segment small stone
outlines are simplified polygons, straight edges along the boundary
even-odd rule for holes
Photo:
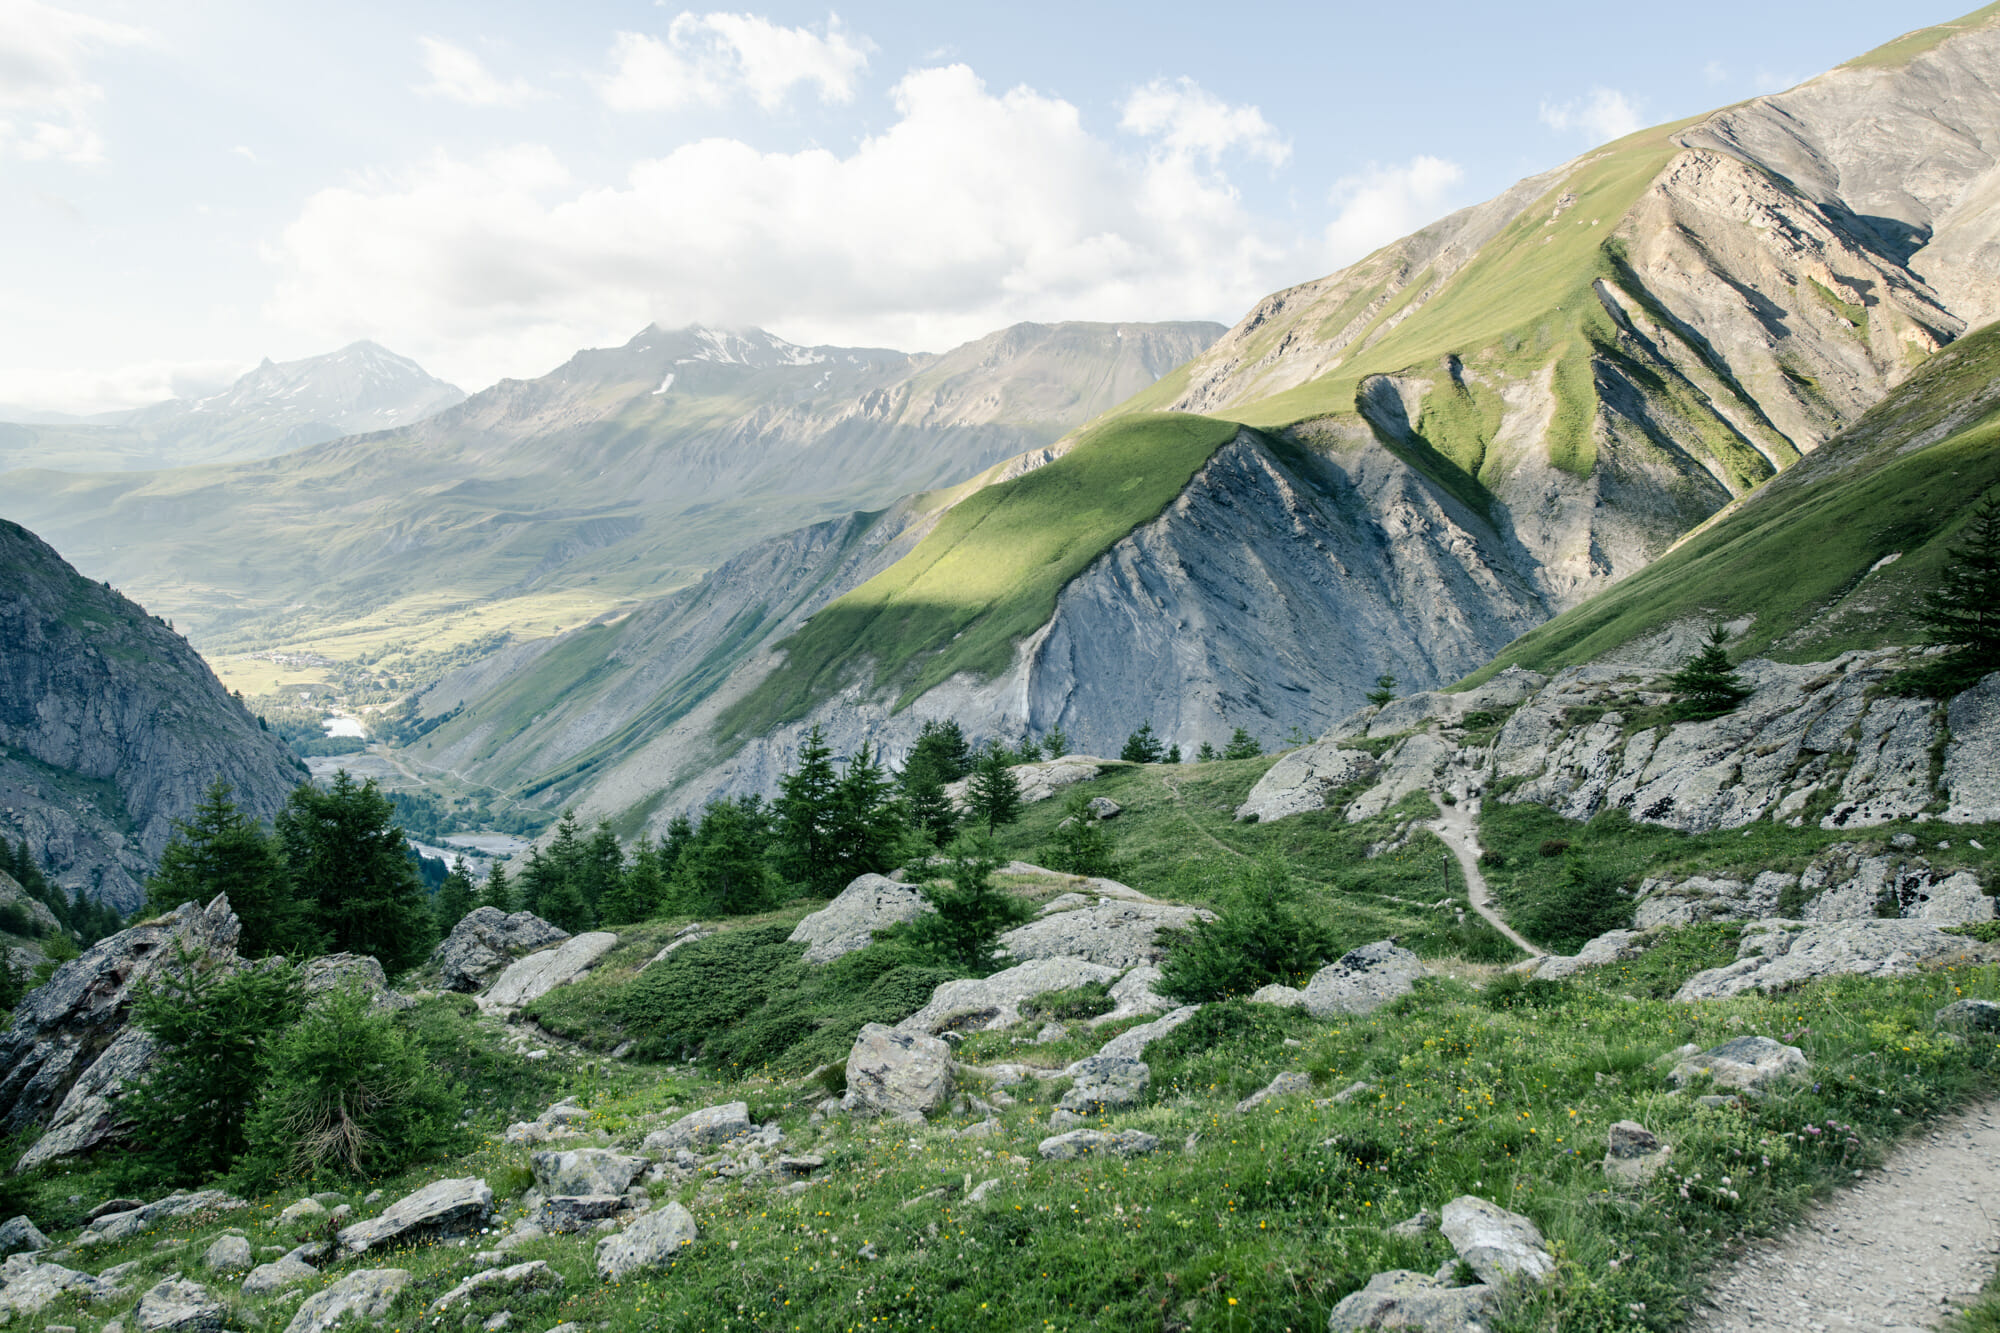
[[[440,1312],[470,1299],[476,1294],[498,1289],[517,1292],[564,1286],[564,1278],[549,1267],[545,1261],[536,1260],[502,1268],[476,1273],[436,1299],[432,1308]]]
[[[750,1132],[754,1128],[749,1119],[747,1103],[738,1101],[705,1108],[682,1117],[670,1126],[647,1135],[642,1145],[645,1152],[656,1155],[671,1155],[680,1150],[711,1147]]]
[[[1389,1233],[1396,1236],[1408,1238],[1419,1238],[1438,1228],[1439,1220],[1436,1214],[1424,1210],[1390,1227]]]
[[[1459,1196],[1444,1207],[1440,1228],[1461,1260],[1470,1265],[1483,1281],[1496,1286],[1519,1276],[1538,1281],[1554,1270],[1554,1261],[1539,1230],[1530,1219],[1473,1196]]]
[[[1967,999],[1946,1006],[1935,1012],[1934,1023],[1940,1027],[1983,1033],[2000,1033],[2000,1003],[1985,1000]]]
[[[319,1200],[312,1198],[303,1198],[283,1209],[278,1216],[279,1223],[287,1225],[309,1225],[320,1221],[328,1216],[328,1210]]]
[[[510,1311],[502,1310],[487,1319],[482,1326],[484,1333],[495,1333],[507,1327],[512,1321],[513,1316]]]
[[[1627,1120],[1614,1124],[1607,1133],[1607,1154],[1601,1165],[1606,1175],[1626,1183],[1637,1184],[1646,1182],[1663,1167],[1672,1151],[1672,1145],[1662,1140],[1639,1123]]]
[[[1126,1157],[1148,1154],[1158,1149],[1159,1141],[1156,1136],[1135,1130],[1112,1133],[1089,1129],[1081,1129],[1043,1139],[1037,1149],[1043,1160],[1064,1161],[1087,1155],[1111,1155]]]
[[[1263,1089],[1237,1103],[1234,1109],[1237,1114],[1246,1114],[1271,1099],[1293,1095],[1310,1089],[1311,1081],[1308,1075],[1295,1071],[1288,1071],[1279,1074]]]
[[[1740,1090],[1753,1090],[1804,1072],[1810,1065],[1801,1050],[1761,1036],[1744,1036],[1725,1042],[1705,1052],[1685,1058],[1674,1068],[1673,1075],[1677,1082],[1685,1083],[1705,1073],[1718,1085]]]
[[[1497,1303],[1498,1292],[1487,1284],[1453,1289],[1434,1277],[1406,1270],[1394,1270],[1375,1275],[1363,1289],[1350,1294],[1334,1307],[1327,1326],[1330,1333],[1360,1333],[1364,1330],[1404,1328],[1458,1331],[1485,1327],[1484,1319]]]

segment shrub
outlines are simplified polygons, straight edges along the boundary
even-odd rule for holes
[[[1111,1012],[1116,1008],[1116,1003],[1109,994],[1109,984],[1105,982],[1091,982],[1079,987],[1048,992],[1035,996],[1021,1004],[1020,1011],[1024,1017],[1049,1019],[1065,1022],[1087,1019]]]
[[[270,1052],[266,1081],[247,1125],[249,1151],[245,1174],[248,1179],[305,1178],[323,1173],[356,1178],[389,1174],[440,1151],[455,1137],[458,1099],[388,1015],[371,1011],[369,995],[357,985],[321,997]]]
[[[1064,816],[1055,833],[1053,843],[1042,854],[1042,863],[1051,869],[1069,874],[1116,878],[1121,871],[1110,840],[1099,820],[1089,812],[1087,795],[1073,790],[1065,800]]]
[[[960,974],[989,972],[996,966],[995,952],[998,935],[1030,918],[1032,910],[1024,900],[993,887],[990,875],[1005,862],[989,840],[966,836],[953,844],[941,877],[924,884],[922,894],[936,910],[909,923],[903,939],[933,964],[958,970]]]
[[[1542,857],[1549,858],[1560,856],[1569,850],[1571,845],[1568,840],[1557,838],[1543,840],[1538,848],[1538,852]]]
[[[1582,858],[1571,861],[1567,873],[1559,882],[1539,888],[1516,905],[1510,914],[1515,927],[1529,938],[1552,950],[1570,953],[1602,933],[1631,926],[1634,910],[1633,901],[1625,895],[1620,877]]]
[[[1157,991],[1191,1004],[1247,994],[1264,985],[1277,982],[1296,985],[1334,956],[1336,941],[1332,928],[1302,912],[1295,901],[1289,866],[1275,849],[1269,849],[1248,866],[1235,895],[1212,921],[1199,922],[1172,943]]]

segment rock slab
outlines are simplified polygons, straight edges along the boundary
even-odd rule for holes
[[[1719,1086],[1748,1091],[1757,1091],[1783,1079],[1802,1074],[1810,1067],[1801,1049],[1761,1036],[1745,1036],[1736,1038],[1681,1061],[1672,1073],[1676,1081],[1686,1083],[1706,1074]]]
[[[1554,1261],[1537,1226],[1530,1219],[1473,1196],[1460,1196],[1445,1205],[1439,1227],[1461,1260],[1473,1268],[1483,1282],[1497,1286],[1516,1279],[1538,1281],[1553,1271]]]
[[[486,1224],[493,1215],[493,1192],[483,1179],[474,1178],[448,1178],[431,1183],[401,1199],[377,1217],[346,1227],[337,1234],[343,1255],[354,1256],[380,1245],[463,1235]]]
[[[842,1105],[848,1112],[865,1116],[897,1116],[914,1112],[926,1116],[946,1106],[953,1090],[951,1048],[941,1040],[921,1032],[904,1031],[873,1023],[865,1025],[857,1036],[847,1063],[847,1092]]]
[[[699,1230],[691,1214],[679,1203],[671,1202],[662,1207],[643,1214],[619,1233],[605,1236],[595,1247],[596,1272],[606,1281],[617,1282],[638,1272],[665,1267],[683,1247],[693,1245],[699,1239]]]
[[[935,911],[917,889],[876,874],[865,874],[855,879],[827,906],[801,920],[788,939],[810,945],[803,956],[806,963],[821,964],[866,947],[873,942],[873,933]]]
[[[406,1269],[374,1269],[349,1273],[322,1291],[306,1298],[287,1326],[285,1333],[324,1333],[347,1322],[374,1322],[386,1316],[398,1295],[410,1281],[411,1275]]]

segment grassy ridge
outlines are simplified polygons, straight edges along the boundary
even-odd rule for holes
[[[1846,63],[1842,68],[1900,68],[1906,66],[1918,56],[1933,49],[1958,32],[1972,28],[2000,16],[2000,3],[1988,5],[1956,20],[1915,30],[1874,50]]]
[[[825,607],[783,645],[787,661],[722,719],[725,734],[755,733],[801,715],[845,684],[856,662],[873,662],[876,682],[899,685],[902,704],[961,670],[994,675],[1010,664],[1015,642],[1047,621],[1062,588],[1108,547],[1160,513],[1238,428],[1234,422],[1179,414],[1118,418],[1092,430],[1063,458],[1018,478],[979,490],[945,514],[933,531],[902,561]]]

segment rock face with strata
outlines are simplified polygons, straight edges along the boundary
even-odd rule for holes
[[[801,920],[788,939],[809,944],[803,960],[814,964],[825,963],[873,943],[873,933],[935,911],[917,889],[876,874],[865,874],[855,879],[827,906]]]
[[[1044,959],[1077,958],[1119,970],[1163,962],[1166,951],[1160,932],[1185,930],[1196,922],[1215,919],[1213,913],[1199,908],[1163,903],[1101,900],[1093,904],[1049,914],[999,936],[999,946],[1010,957],[1024,962]]]
[[[1891,919],[1865,919],[1816,924],[1784,920],[1766,920],[1744,929],[1736,962],[1696,974],[1683,984],[1674,998],[1686,1002],[1727,998],[1754,989],[1773,991],[1829,976],[1842,975],[1896,976],[1952,964],[1982,961],[1993,955],[1993,949],[1966,937],[1947,934],[1935,924]]]
[[[480,989],[516,960],[570,939],[569,933],[525,911],[506,914],[491,906],[482,906],[464,916],[432,953],[431,964],[438,970],[444,989],[466,993]]]
[[[842,1109],[861,1116],[897,1116],[912,1113],[927,1116],[948,1104],[953,1088],[951,1051],[944,1042],[928,1034],[870,1023],[858,1033],[846,1065],[847,1089]]]
[[[948,1025],[961,1030],[982,1031],[1007,1026],[1021,1020],[1020,1003],[1046,992],[1072,989],[1091,982],[1110,982],[1118,979],[1120,970],[1075,957],[1036,959],[983,978],[952,981],[940,984],[925,1007],[896,1025],[899,1030],[934,1034]]]
[[[568,939],[556,947],[528,955],[509,965],[486,992],[477,997],[478,1005],[487,1012],[510,1012],[581,976],[617,944],[617,936],[609,932],[589,932]]]

